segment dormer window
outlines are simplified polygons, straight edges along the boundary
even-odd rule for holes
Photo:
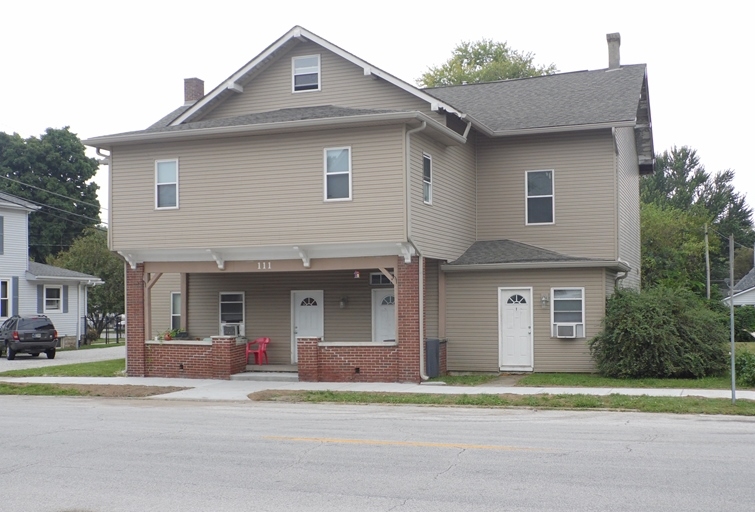
[[[293,72],[292,81],[293,92],[312,91],[320,91],[320,55],[298,56],[292,59],[292,68]]]

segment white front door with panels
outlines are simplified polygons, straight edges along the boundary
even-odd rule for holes
[[[510,288],[499,288],[499,363],[501,371],[531,371],[533,367],[532,307],[531,302],[532,292],[531,288],[514,289]]]
[[[298,362],[297,345],[297,338],[302,337],[313,337],[322,338],[324,334],[323,303],[323,290],[317,290],[313,291],[292,291],[292,363]]]
[[[372,309],[373,329],[372,340],[379,342],[396,340],[396,315],[395,294],[394,287],[389,288],[377,288],[372,290]]]

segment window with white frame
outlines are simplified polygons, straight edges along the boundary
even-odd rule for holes
[[[320,55],[310,55],[306,56],[292,57],[292,86],[293,92],[312,91],[316,91],[320,90]]]
[[[181,329],[181,296],[180,292],[171,292],[171,329]]]
[[[554,224],[554,170],[542,170],[540,171],[526,171],[526,224]]]
[[[9,318],[11,311],[10,297],[11,291],[11,282],[8,280],[0,280],[0,318]]]
[[[424,203],[428,204],[432,204],[432,160],[431,156],[427,154],[423,154],[423,199]]]
[[[62,286],[45,285],[44,290],[44,313],[53,312],[62,312]]]
[[[325,200],[350,200],[352,191],[351,176],[351,147],[342,147],[340,148],[327,148],[324,150],[325,194]]]
[[[170,160],[157,160],[155,163],[155,183],[156,188],[155,195],[155,204],[157,209],[169,209],[178,208],[178,159]]]
[[[243,335],[244,318],[245,314],[244,301],[245,297],[243,292],[221,292],[219,299],[219,316],[221,328],[220,332],[223,333],[222,326],[225,324],[237,324],[240,326],[239,333]]]
[[[584,327],[585,311],[584,288],[551,288],[551,313],[553,329],[553,336],[561,338],[581,338],[585,336]]]
[[[379,286],[383,285],[394,286],[393,282],[387,276],[381,272],[374,272],[370,274],[370,285],[375,286]]]

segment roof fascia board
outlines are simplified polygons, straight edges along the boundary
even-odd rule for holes
[[[441,269],[446,272],[484,271],[507,270],[516,270],[564,268],[566,269],[575,268],[606,268],[618,270],[624,272],[632,269],[625,263],[620,261],[591,261],[564,261],[530,262],[505,263],[485,264],[453,265],[448,264],[441,265]]]
[[[192,129],[163,132],[141,132],[130,134],[97,137],[83,141],[87,146],[106,148],[113,144],[144,142],[156,142],[188,138],[245,134],[253,134],[257,132],[261,132],[298,130],[328,126],[363,124],[367,125],[396,122],[403,122],[415,120],[427,122],[429,127],[451,141],[460,144],[467,143],[465,138],[422,113],[415,112],[397,112],[351,116],[256,124]]]
[[[635,127],[635,120],[625,121],[602,123],[548,127],[532,128],[490,132],[492,137],[501,137],[523,135],[533,134],[556,133],[570,132],[612,128],[631,127]]]
[[[239,70],[169,124],[169,126],[176,126],[190,118],[226,89],[236,90],[236,82],[243,76],[264,61],[292,39],[300,40],[307,39],[317,44],[362,68],[365,74],[378,77],[429,103],[432,110],[442,109],[448,112],[461,116],[462,114],[451,106],[366,62],[361,59],[297,25]]]
[[[26,276],[27,280],[32,281],[59,282],[57,281],[74,282],[78,282],[96,285],[103,284],[105,282],[98,278],[72,277],[52,276],[34,275],[27,271]]]
[[[34,205],[32,206],[28,206],[16,203],[13,203],[3,199],[0,203],[0,208],[4,208],[12,210],[21,210],[29,212],[33,212],[41,209],[41,206]]]

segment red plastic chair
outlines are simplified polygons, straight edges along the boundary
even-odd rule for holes
[[[254,356],[254,364],[259,365],[264,364],[268,364],[268,357],[266,352],[266,348],[271,339],[267,337],[261,337],[246,343],[246,360],[249,365],[249,357],[252,353]],[[253,345],[257,345],[257,348],[253,349]]]

